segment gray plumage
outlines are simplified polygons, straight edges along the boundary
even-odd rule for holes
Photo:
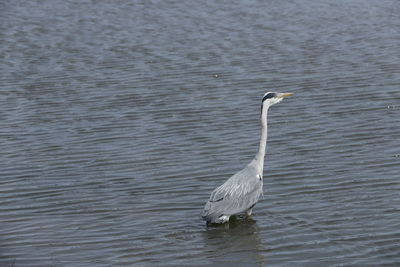
[[[215,189],[211,194],[210,198],[205,206],[202,217],[209,223],[223,223],[229,221],[230,216],[242,213],[246,213],[247,215],[251,215],[252,209],[255,205],[263,192],[263,170],[265,150],[267,138],[267,115],[269,107],[281,101],[284,97],[292,95],[292,93],[277,93],[267,92],[263,97],[261,113],[261,138],[258,151],[254,159],[243,169],[232,176],[223,184]]]
[[[263,183],[262,178],[258,172],[257,167],[252,164],[248,164],[245,168],[234,175],[223,184],[215,189],[212,193],[208,202],[206,203],[203,214],[203,218],[208,222],[213,223],[221,223],[227,221],[229,216],[247,211],[250,216],[252,207],[256,204],[263,190]]]

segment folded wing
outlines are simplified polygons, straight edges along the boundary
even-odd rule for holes
[[[263,183],[255,171],[249,168],[245,168],[233,176],[220,186],[214,190],[204,208],[203,217],[208,221],[214,222],[219,217],[223,215],[228,216],[244,212],[254,206],[262,193],[262,189]]]

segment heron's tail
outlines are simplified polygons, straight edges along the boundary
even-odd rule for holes
[[[219,214],[216,213],[211,211],[212,206],[211,205],[213,204],[208,201],[205,206],[204,210],[202,214],[202,218],[208,223],[206,224],[213,224],[224,223],[228,221],[230,216],[229,215]]]

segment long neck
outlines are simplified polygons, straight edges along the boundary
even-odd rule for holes
[[[255,159],[257,166],[259,169],[262,175],[264,163],[264,158],[266,149],[267,135],[267,115],[269,106],[263,106],[261,113],[261,136],[260,140],[259,149],[256,155]]]

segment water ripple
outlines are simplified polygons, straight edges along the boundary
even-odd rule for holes
[[[64,1],[1,3],[0,92],[0,168],[1,172],[0,191],[0,266],[131,266],[224,265],[329,266],[358,265],[394,266],[399,263],[400,235],[399,130],[400,70],[398,2],[394,1],[309,1],[300,2],[214,1],[138,1],[131,3]],[[269,131],[264,180],[264,196],[254,210],[253,219],[235,221],[220,227],[206,227],[200,216],[203,206],[211,191],[250,161],[257,149],[260,128],[259,123],[260,98],[265,91],[295,92],[295,96],[271,108],[269,116]]]

